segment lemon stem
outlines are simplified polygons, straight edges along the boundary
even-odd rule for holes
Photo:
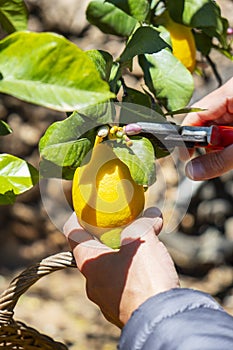
[[[105,126],[102,126],[98,129],[97,134],[95,140],[94,147],[95,147],[100,143],[102,142],[105,137],[109,134],[109,127],[107,125],[103,125]]]
[[[94,148],[100,143],[103,141],[103,137],[101,136],[96,135],[94,145],[93,149]]]
[[[91,157],[90,162],[93,159],[94,153],[95,150],[97,145],[101,143],[105,137],[109,134],[109,127],[106,125],[102,126],[98,129],[98,130],[96,135],[94,144]]]

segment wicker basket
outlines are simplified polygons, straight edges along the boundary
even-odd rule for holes
[[[47,257],[40,262],[28,268],[15,278],[12,281],[7,289],[0,296],[0,345],[3,349],[32,350],[40,349],[47,350],[55,349],[58,350],[66,350],[68,349],[64,344],[55,341],[46,335],[40,333],[36,330],[28,326],[21,322],[14,320],[14,308],[20,296],[33,284],[42,277],[58,270],[64,269],[68,267],[76,267],[75,261],[71,252],[63,252],[58,254]]]

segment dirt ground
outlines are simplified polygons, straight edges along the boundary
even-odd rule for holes
[[[184,164],[180,164],[179,157],[175,154],[158,162],[157,169],[157,181],[151,190],[150,202],[157,205],[163,211],[165,223],[161,238],[166,245],[174,260],[181,279],[181,286],[198,289],[211,294],[229,313],[233,314],[233,173],[202,183],[191,183],[184,175]],[[116,349],[120,333],[118,329],[105,320],[96,306],[88,300],[85,294],[85,280],[76,268],[68,268],[42,278],[21,297],[15,309],[15,318],[66,344],[70,350],[83,349],[107,350]],[[60,229],[65,220],[60,211],[60,194],[56,181],[51,180],[45,187],[48,194],[46,205],[41,198],[42,189],[38,186],[31,191],[19,197],[14,206],[0,207],[0,291],[5,290],[11,280],[25,268],[52,254],[70,250]],[[104,35],[96,28],[89,26],[85,18],[85,10],[89,1],[63,0],[26,0],[30,11],[29,26],[31,30],[55,31],[66,36],[84,50],[96,48],[110,51],[116,58],[122,48],[121,39]],[[63,118],[62,114],[24,103],[8,96],[1,95],[0,117],[7,121],[15,131],[6,141],[0,143],[1,152],[11,152],[18,156],[26,157],[31,163],[37,165],[39,160],[37,146],[39,140],[48,126],[54,121]],[[206,81],[195,75],[195,90],[193,102],[217,87],[217,83],[209,67],[206,71]],[[212,58],[216,62],[224,83],[233,75],[233,63],[216,53],[213,53]],[[233,0],[218,0],[223,16],[227,17],[233,27]],[[67,182],[64,186],[66,192],[69,192],[71,184]],[[127,80],[134,86],[135,80],[129,75]]]

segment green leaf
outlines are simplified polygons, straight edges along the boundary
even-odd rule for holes
[[[63,121],[56,122],[49,126],[44,135],[40,140],[39,145],[39,149],[41,158],[40,169],[40,174],[44,177],[55,177],[68,179],[72,179],[75,169],[80,166],[86,155],[92,148],[94,144],[96,133],[96,128],[100,125],[113,122],[114,106],[111,102],[90,107],[82,111],[82,114],[75,112]]]
[[[232,51],[231,48],[227,49],[224,49],[215,45],[213,45],[214,50],[215,49],[225,56],[232,61],[233,61],[233,55],[231,51]]]
[[[37,183],[38,179],[38,174],[37,170],[24,160],[9,154],[0,154],[0,188],[1,200],[2,202],[6,201],[10,202],[14,200],[14,195],[18,195],[30,189]]]
[[[0,0],[0,21],[1,25],[6,32],[10,34],[11,33],[15,31],[26,30],[27,28],[28,13],[27,8],[23,0]]]
[[[85,125],[91,128],[89,129],[92,129],[98,125],[111,123],[114,121],[115,115],[115,110],[114,103],[110,101],[109,101],[105,103],[101,103],[94,105],[90,106],[86,108],[81,111],[81,115],[85,118],[90,120],[89,124]]]
[[[143,55],[139,56],[139,62],[143,70],[146,84],[150,90],[163,105],[169,110],[176,110],[185,107],[189,102],[192,96],[194,87],[192,75],[176,57],[167,49],[164,49],[152,55]]]
[[[121,108],[120,117],[120,123],[124,124],[136,122],[141,121],[158,121],[156,122],[164,121],[163,113],[159,106],[154,102],[150,96],[139,91],[125,86],[125,93],[122,99],[122,103],[120,104]]]
[[[208,35],[204,33],[200,33],[194,32],[194,37],[197,50],[199,51],[205,56],[209,55],[210,52],[212,47],[212,38]]]
[[[68,167],[74,169],[78,167],[85,156],[90,150],[93,145],[94,139],[89,133],[89,138],[85,137],[81,137],[86,133],[93,128],[93,121],[88,120],[76,112],[74,112],[71,116],[62,121],[56,122],[49,126],[44,135],[40,140],[39,145],[40,156],[44,159],[53,163],[61,167]]]
[[[6,93],[28,102],[34,103],[40,105],[60,111],[69,111],[78,110],[97,103],[106,101],[114,96],[109,90],[108,84],[102,80],[94,64],[86,53],[60,35],[49,33],[17,32],[0,41],[0,71],[2,75],[0,82],[0,92]]]
[[[58,142],[55,144],[45,147],[41,152],[42,157],[47,160],[51,161],[57,165],[64,167],[68,167],[77,168],[80,164],[81,161],[91,148],[91,141],[87,138],[82,138],[72,141],[62,142]]]
[[[138,55],[147,53],[150,54],[157,52],[169,46],[160,36],[160,32],[154,28],[152,27],[139,27],[133,34],[120,57],[120,62],[123,62],[131,60],[134,57]]]
[[[179,22],[192,27],[197,28],[204,28],[208,27],[217,28],[222,26],[221,21],[220,9],[216,2],[209,0],[179,0],[175,1],[171,0],[167,0],[167,7],[170,14],[174,21]]]
[[[135,182],[142,185],[149,186],[155,182],[156,178],[154,156],[154,151],[153,147],[151,143],[147,138],[143,137],[138,137],[136,136],[131,138],[134,144],[130,147],[128,147],[121,145],[115,146],[113,149],[118,158],[127,165],[130,171],[132,177]]]
[[[7,123],[2,120],[0,120],[0,136],[4,136],[9,134],[12,133],[12,129],[11,128]]]
[[[111,91],[116,94],[117,94],[121,86],[121,83],[120,79],[122,75],[121,69],[121,65],[117,62],[113,62],[113,63],[109,79],[109,83]]]
[[[163,25],[159,25],[156,27],[159,32],[160,32],[160,36],[163,40],[164,41],[169,45],[166,45],[170,48],[172,48],[172,44],[171,40],[170,33]],[[158,16],[157,18],[159,18]]]
[[[39,165],[39,169],[40,177],[43,178],[55,178],[68,180],[72,180],[75,172],[76,168],[68,167],[61,167],[55,164],[54,163],[42,158]]]
[[[228,20],[225,18],[221,17],[218,23],[220,23],[219,27],[216,28],[216,36],[220,43],[223,49],[227,50],[230,52],[232,51],[230,46],[231,46],[228,41],[228,38],[227,31],[230,25],[229,24]]]
[[[175,115],[184,114],[195,112],[199,112],[207,110],[202,108],[189,107],[185,107],[187,108],[178,109],[180,110],[171,111],[167,113],[165,113],[165,116],[171,115],[171,116]]]
[[[94,25],[98,27],[104,33],[127,37],[132,33],[137,23],[136,19],[128,15],[123,11],[118,8],[112,4],[105,2],[105,0],[101,0],[97,1],[91,1],[87,8],[86,15],[89,22]]]
[[[96,68],[100,74],[102,79],[106,81],[108,81],[110,77],[111,70],[113,62],[113,57],[108,52],[100,50],[90,50],[85,52],[87,53],[87,54],[94,63],[96,67]]]
[[[122,102],[124,102],[122,106],[124,107],[124,103],[130,103],[139,105],[144,106],[150,108],[152,107],[152,102],[150,96],[138,90],[125,86],[124,90],[124,94],[122,98]]]
[[[146,18],[148,14],[150,7],[148,0],[136,0],[138,1],[132,0],[107,0],[105,1],[114,5],[122,10],[139,21],[144,21]]]

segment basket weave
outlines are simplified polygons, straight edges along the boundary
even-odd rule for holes
[[[39,350],[37,349],[49,350],[53,349],[60,350],[65,350],[69,349],[63,344],[55,341],[48,336],[40,333],[36,330],[28,326],[21,322],[14,320],[14,308],[20,296],[31,286],[42,277],[55,271],[64,269],[68,267],[76,267],[74,258],[71,252],[64,252],[47,257],[38,263],[28,268],[15,278],[12,281],[9,286],[0,296],[0,346],[4,349],[31,350]]]

